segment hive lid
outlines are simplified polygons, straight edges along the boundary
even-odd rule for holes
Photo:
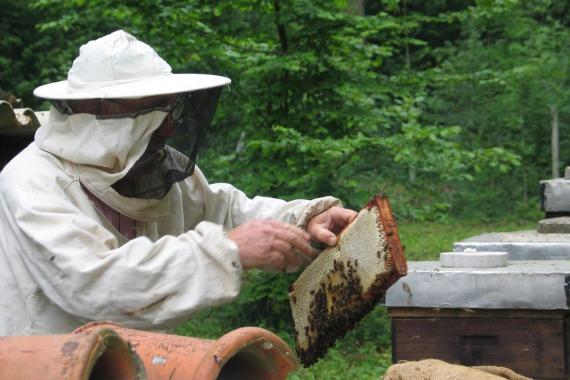
[[[570,234],[549,233],[545,234],[532,230],[532,231],[505,232],[503,233],[488,233],[472,237],[453,244],[453,251],[464,251],[467,249],[474,249],[478,251],[497,251],[508,252],[509,256],[509,260],[566,260],[570,259]]]
[[[386,291],[397,279],[406,274],[407,268],[403,249],[400,242],[396,225],[387,196],[383,194],[375,196],[359,213],[352,223],[341,233],[336,246],[325,249],[304,271],[291,287],[289,296],[296,333],[297,353],[302,364],[307,367],[317,361],[337,339],[345,335],[350,330],[378,303]]]
[[[439,261],[417,261],[409,263],[407,276],[399,281],[387,291],[385,305],[390,308],[401,307],[441,309],[447,308],[476,310],[481,309],[565,310],[570,310],[570,260],[546,260],[534,261],[518,260],[509,262],[507,266],[488,268],[454,268],[442,267]]]

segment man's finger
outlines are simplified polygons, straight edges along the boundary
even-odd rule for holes
[[[344,209],[345,211],[345,219],[347,224],[349,224],[357,217],[358,213],[358,212],[348,209]]]
[[[272,220],[273,221],[270,221],[273,226],[278,229],[284,229],[292,232],[299,235],[302,239],[303,238],[308,241],[310,240],[310,235],[304,230],[300,228],[290,224]]]
[[[306,234],[302,234],[294,230],[290,229],[277,229],[275,233],[275,237],[289,243],[295,248],[299,250],[303,253],[307,255],[312,255],[312,249],[308,242],[310,242],[308,238],[310,235]]]
[[[332,208],[331,211],[330,216],[334,226],[333,230],[338,233],[348,225],[355,219],[358,214],[356,211],[348,209],[338,208]]]
[[[312,253],[309,255],[307,255],[298,250],[294,250],[295,254],[299,257],[299,263],[309,263],[311,262],[320,254],[321,250],[316,248],[312,247]]]
[[[294,250],[291,250],[291,251],[285,254],[286,262],[286,267],[297,267],[299,264],[300,257],[296,254]]]
[[[280,239],[274,239],[271,246],[271,249],[285,254],[293,250],[293,245],[287,241]]]
[[[287,257],[283,253],[276,251],[271,251],[268,253],[269,259],[269,266],[274,268],[278,270],[285,270],[287,266]]]
[[[337,238],[335,234],[327,229],[321,225],[318,225],[318,224],[313,226],[311,233],[312,233],[313,238],[320,242],[327,244],[330,246],[334,246],[337,242]]]

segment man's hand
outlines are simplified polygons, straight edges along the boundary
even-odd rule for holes
[[[308,224],[307,229],[313,241],[325,243],[330,246],[334,246],[337,241],[337,235],[350,223],[354,220],[358,213],[356,211],[335,206],[312,218]]]
[[[254,220],[243,224],[228,233],[228,238],[232,240],[237,244],[242,265],[245,270],[254,268],[267,267],[279,270],[284,270],[289,266],[298,266],[301,259],[296,252],[297,251],[312,258],[314,254],[313,248],[309,245],[310,235],[301,229],[292,225],[272,220]]]

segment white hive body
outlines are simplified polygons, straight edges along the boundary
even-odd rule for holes
[[[405,261],[387,198],[383,196],[376,196],[358,215],[352,223],[341,233],[336,246],[325,249],[305,270],[293,285],[290,294],[290,300],[297,338],[297,351],[303,365],[310,365],[323,356],[328,348],[333,345],[337,338],[344,336],[380,299],[390,285],[406,271]]]

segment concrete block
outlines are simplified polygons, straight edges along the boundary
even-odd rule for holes
[[[473,250],[472,251],[456,252],[444,252],[440,254],[440,264],[442,267],[461,268],[490,268],[506,266],[508,263],[508,252],[480,252]]]
[[[537,232],[541,233],[570,234],[570,217],[558,217],[554,218],[544,219],[539,222]]]

